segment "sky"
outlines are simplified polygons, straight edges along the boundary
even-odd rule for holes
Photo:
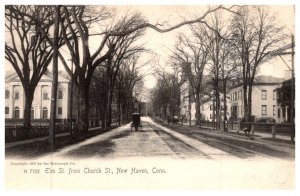
[[[183,21],[186,18],[190,18],[196,15],[200,16],[208,9],[208,5],[166,5],[162,6],[154,5],[143,5],[133,6],[124,5],[120,6],[109,6],[117,9],[117,13],[121,14],[126,10],[141,12],[142,14],[150,23],[155,24],[157,23],[166,25],[165,27],[171,26]],[[167,66],[168,59],[175,44],[178,36],[181,33],[186,34],[190,33],[188,27],[183,27],[167,33],[159,33],[151,29],[147,29],[144,36],[140,40],[139,42],[144,44],[145,47],[156,54],[160,65]],[[277,16],[279,23],[286,26],[286,32],[289,34],[294,33],[294,29],[295,19],[293,6],[280,5],[274,6],[269,5],[273,13]],[[278,56],[268,63],[262,64],[259,74],[262,75],[272,75],[278,77],[284,77],[284,72],[287,68],[285,64]],[[155,77],[151,74],[145,77],[145,86],[148,88],[152,88],[156,83]],[[91,45],[92,48],[96,48],[101,41],[94,38]],[[13,71],[12,67],[9,63],[5,63],[5,67],[6,71]],[[144,55],[145,62],[149,58],[153,58],[153,56],[148,55]],[[285,62],[290,63],[290,58],[285,56]],[[63,66],[60,66],[59,70],[64,70]],[[146,67],[145,70],[148,70],[152,68]],[[66,49],[62,52],[65,53]]]
[[[205,10],[207,9],[207,6],[166,6],[162,7],[156,6],[148,6],[146,7],[140,6],[135,9],[140,10],[148,18],[154,22],[157,20],[163,21],[165,20],[172,21],[169,23],[174,24],[179,21],[182,21],[182,17],[187,17],[196,12],[199,16]],[[164,34],[157,33],[153,30],[148,30],[145,37],[147,41],[146,46],[158,54],[159,54],[160,64],[166,65],[170,54],[170,51],[174,46],[176,42],[176,38],[179,33],[183,33],[185,34],[189,31],[187,27],[183,27],[175,31]],[[286,26],[286,33],[290,34],[294,32],[294,25],[295,21],[294,10],[293,6],[281,6],[270,6],[271,11],[276,15],[278,19],[281,24]],[[287,68],[285,64],[279,57],[273,59],[268,63],[263,64],[260,70],[259,75],[272,75],[276,77],[284,77],[284,72]],[[147,87],[151,87],[155,86],[155,80],[153,76],[147,76],[145,84]],[[290,63],[290,57],[283,57],[287,63]],[[153,12],[158,12],[154,15],[152,15]]]

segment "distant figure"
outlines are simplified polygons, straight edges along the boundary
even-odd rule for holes
[[[168,115],[167,120],[168,126],[171,121],[171,119]]]
[[[246,139],[252,139],[250,137],[251,125],[243,119],[242,119],[241,123],[242,131],[246,132],[245,133]]]
[[[291,144],[295,144],[295,128],[294,126],[291,132]]]
[[[228,132],[228,121],[226,116],[224,120],[225,122],[225,130],[223,131]]]
[[[247,124],[245,128],[242,130],[245,132],[246,138],[247,140],[248,138],[251,139],[250,137],[251,125],[249,125]]]

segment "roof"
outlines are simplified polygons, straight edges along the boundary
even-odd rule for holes
[[[18,75],[14,72],[15,73],[10,73],[5,76],[5,81],[6,83],[11,82],[19,82],[20,80]],[[53,74],[54,73],[48,70],[46,70],[46,71],[42,77],[40,81],[41,82],[52,82]],[[69,82],[69,79],[64,76],[63,77],[61,73],[59,73],[58,76],[58,82]]]
[[[284,80],[283,78],[279,78],[272,76],[264,75],[260,75],[255,77],[253,85],[276,85],[281,84]],[[231,89],[238,87],[243,85],[242,81],[237,84],[232,86]]]
[[[207,95],[202,98],[204,98],[202,102],[202,104],[213,101],[213,100],[215,96],[207,96]],[[220,101],[223,101],[224,100],[224,96],[223,93],[220,93]],[[229,96],[226,96],[226,100],[230,101],[229,100]]]
[[[273,91],[277,91],[281,90],[282,87],[287,88],[285,87],[290,87],[291,85],[295,85],[295,78],[290,78],[292,79],[284,80],[279,87],[273,90]]]

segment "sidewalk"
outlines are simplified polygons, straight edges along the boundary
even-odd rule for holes
[[[259,139],[265,139],[263,138],[270,139],[274,139],[271,132],[269,133],[264,132],[254,131],[254,136],[261,138]],[[275,137],[275,139],[283,140],[287,142],[290,142],[291,140],[291,136],[289,135],[285,135],[278,133],[277,133]],[[243,131],[233,130],[227,130],[229,131],[225,133],[227,133],[232,135],[234,134],[238,134],[238,132],[240,136],[244,136],[244,132]],[[201,128],[208,129],[218,132],[219,133],[224,131],[222,130],[215,130],[211,127],[203,126],[201,126]],[[190,126],[189,123],[182,123],[180,122],[176,124],[178,124],[184,126]],[[191,125],[191,127],[196,127],[195,125]],[[296,137],[295,140],[296,142]]]
[[[49,138],[49,136],[43,136],[45,137],[40,137],[24,140],[14,142],[6,143],[5,144],[5,148],[8,148],[20,145],[32,143],[34,142],[48,140]],[[57,134],[54,136],[57,138],[68,136],[71,134],[68,131],[67,133],[63,133]],[[101,127],[92,127],[94,128],[89,128],[88,131],[94,131],[98,129],[101,129]]]
[[[272,138],[272,133],[268,133],[256,131],[254,131],[254,136],[258,136],[262,138]],[[287,135],[276,134],[275,138],[278,139],[290,141],[291,139],[291,137]],[[229,132],[233,133],[237,133],[238,131],[236,130],[229,130]],[[239,133],[242,133],[240,134],[244,135],[244,132],[243,131],[239,131]]]

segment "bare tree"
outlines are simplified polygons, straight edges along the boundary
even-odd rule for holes
[[[5,6],[5,19],[6,17],[5,26],[7,31],[5,45],[5,58],[13,67],[21,81],[24,90],[25,98],[24,121],[24,127],[31,127],[31,109],[34,96],[34,92],[37,85],[52,60],[53,50],[51,46],[47,41],[41,30],[46,34],[50,33],[49,31],[53,23],[53,16],[54,11],[51,7],[37,6]],[[36,20],[45,21],[39,28],[37,27]],[[24,13],[30,17],[23,17],[25,16],[18,13],[20,12]],[[14,11],[18,9],[18,12]]]
[[[150,74],[149,70],[142,70],[145,66],[147,64],[152,63],[148,61],[144,62],[140,60],[141,54],[137,53],[136,53],[130,58],[126,59],[122,62],[120,69],[120,71],[117,77],[117,86],[116,84],[118,91],[118,108],[120,116],[120,120],[124,119],[126,121],[130,120],[134,107],[133,103],[134,99],[134,93],[135,87],[146,75]]]
[[[114,90],[117,76],[118,76],[122,63],[127,60],[125,59],[135,58],[134,54],[138,53],[141,54],[146,51],[142,46],[138,45],[134,45],[137,40],[143,35],[143,31],[142,30],[138,30],[126,36],[115,37],[111,37],[108,42],[114,43],[116,44],[116,48],[111,54],[107,61],[105,63],[105,67],[107,72],[106,77],[107,75],[107,81],[106,79],[107,84],[106,89],[106,108],[105,112],[106,116],[105,127],[110,126],[111,122],[111,107],[114,95]]]
[[[53,50],[53,75],[52,84],[51,103],[50,123],[49,130],[49,136],[52,152],[54,149],[54,140],[55,132],[56,112],[57,95],[58,79],[58,62],[59,42],[59,31],[60,11],[60,6],[59,5],[55,7],[54,27],[53,34],[54,35],[53,40],[54,45]]]
[[[220,5],[213,8],[209,8],[203,15],[193,20],[187,20],[173,26],[166,28],[160,28],[157,26],[165,26],[158,24],[154,25],[149,23],[138,14],[136,14],[130,17],[123,17],[126,19],[121,21],[121,23],[111,28],[109,28],[98,34],[103,36],[98,48],[92,53],[89,44],[89,38],[93,33],[89,32],[93,20],[99,23],[111,15],[107,12],[105,8],[98,10],[95,13],[90,7],[80,6],[62,6],[62,12],[63,16],[61,22],[62,36],[74,62],[75,68],[74,75],[76,76],[78,85],[82,110],[79,118],[82,123],[82,130],[87,130],[88,126],[89,98],[89,84],[90,86],[92,76],[97,66],[101,65],[105,61],[107,60],[115,48],[115,43],[107,44],[107,40],[112,36],[125,36],[141,29],[151,28],[158,32],[163,33],[171,31],[185,25],[196,23],[201,23],[208,26],[205,20],[206,17],[217,10],[222,9],[232,12],[233,5],[230,9]],[[68,73],[72,74],[61,54],[58,55],[65,66]],[[16,10],[21,16],[32,17],[26,13]],[[45,36],[48,42],[53,46],[53,41],[49,37]],[[42,21],[35,19],[35,22],[41,25]],[[72,47],[71,40],[75,43],[75,48]],[[71,33],[69,37],[67,33]],[[45,31],[43,34],[46,35]]]
[[[282,33],[284,28],[276,24],[276,17],[271,15],[266,6],[246,6],[239,8],[239,14],[234,16],[232,20],[231,26],[233,34],[231,38],[238,56],[238,61],[241,66],[243,85],[244,113],[245,121],[249,121],[252,114],[252,88],[255,76],[257,72],[257,68],[267,59],[268,54],[279,47],[283,42],[286,36]]]
[[[193,36],[189,37],[182,35],[179,36],[179,41],[175,48],[171,57],[172,64],[176,66],[176,64],[180,67],[183,74],[183,80],[187,81],[190,87],[189,90],[194,101],[195,99],[196,119],[196,125],[200,126],[201,122],[201,114],[200,110],[201,104],[201,100],[204,94],[203,91],[203,77],[205,66],[207,65],[211,44],[211,40],[205,38],[204,31],[206,31],[205,26],[200,24],[201,25],[191,25],[190,28]]]
[[[210,40],[211,46],[209,49],[209,57],[210,65],[208,67],[212,76],[212,82],[214,98],[213,101],[213,121],[216,121],[215,128],[219,129],[221,124],[222,118],[221,114],[223,109],[223,129],[225,130],[225,119],[227,119],[226,112],[227,114],[226,99],[226,90],[228,79],[235,69],[235,67],[230,58],[232,53],[232,46],[229,39],[231,35],[230,28],[227,27],[226,21],[222,19],[222,11],[218,11],[211,15],[210,25],[214,30],[207,29],[204,33],[205,39]],[[221,102],[223,98],[223,108],[221,106]],[[223,96],[220,94],[223,93]]]
[[[178,70],[172,73],[168,73],[163,66],[158,66],[158,67],[155,71],[155,78],[156,76],[158,82],[157,83],[156,88],[152,91],[152,95],[153,105],[156,106],[154,109],[158,113],[164,118],[168,117],[173,120],[173,117],[178,115],[178,111],[180,104],[180,92],[179,79],[178,74],[179,74]]]

